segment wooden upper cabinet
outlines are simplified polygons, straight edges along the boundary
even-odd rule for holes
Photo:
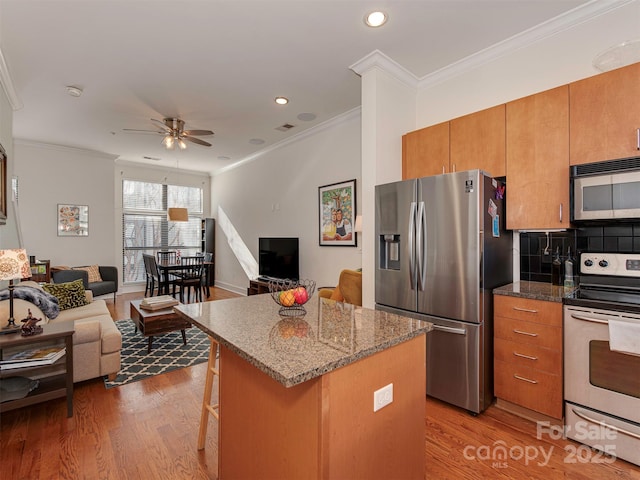
[[[570,84],[570,164],[574,165],[640,155],[638,148],[638,130],[640,126],[640,62],[632,65],[584,79]]]
[[[403,179],[417,178],[445,173],[449,172],[449,122],[445,122],[405,134],[402,138],[402,171]]]
[[[570,219],[569,204],[569,87],[567,85],[507,103],[506,108],[506,160],[507,182],[507,228],[511,230],[530,229],[568,228]]]
[[[505,135],[505,112],[506,106],[504,104],[451,120],[450,125],[450,159],[451,171],[464,171],[479,168],[496,177],[506,176]]]

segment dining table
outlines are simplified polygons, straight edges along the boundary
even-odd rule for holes
[[[186,267],[180,262],[167,262],[157,261],[157,267],[160,278],[159,291],[158,295],[166,295],[170,294],[170,284],[171,274],[175,275],[184,269]],[[203,262],[205,266],[204,270],[206,276],[205,280],[207,287],[209,284],[209,270],[208,265],[213,265],[213,262],[207,262]],[[206,295],[208,299],[210,295],[209,288],[206,288]]]

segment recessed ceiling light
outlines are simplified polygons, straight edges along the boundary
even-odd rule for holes
[[[221,155],[221,156],[216,157],[220,160],[223,160],[224,161],[232,159],[228,156]]]
[[[66,86],[66,92],[71,96],[75,97],[79,97],[83,94],[83,89],[79,87],[75,86]]]
[[[285,105],[290,101],[285,97],[280,96],[275,98],[275,103],[276,103],[280,105]]]
[[[366,25],[370,27],[379,27],[385,24],[388,18],[387,14],[381,11],[375,11],[366,15],[364,19]]]
[[[253,138],[249,140],[249,143],[255,145],[260,145],[266,142],[265,141],[265,140],[257,138]]]

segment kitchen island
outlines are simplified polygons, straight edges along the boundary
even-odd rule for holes
[[[424,409],[426,392],[425,337],[432,324],[396,315],[315,297],[304,306],[307,313],[301,317],[280,316],[279,307],[268,294],[177,306],[175,311],[220,343],[219,428],[219,478],[331,479],[335,478],[362,479],[423,479],[425,471],[425,438]],[[374,412],[374,391],[393,384],[392,402]]]

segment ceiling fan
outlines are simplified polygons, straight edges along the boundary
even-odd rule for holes
[[[196,137],[201,136],[213,135],[214,132],[207,130],[184,130],[184,121],[177,118],[164,118],[162,121],[154,119],[150,120],[160,129],[155,131],[151,130],[127,129],[123,129],[124,131],[133,132],[155,133],[164,135],[162,142],[167,149],[173,149],[177,146],[181,149],[186,149],[185,141],[187,141],[208,147],[212,146],[212,144]]]

